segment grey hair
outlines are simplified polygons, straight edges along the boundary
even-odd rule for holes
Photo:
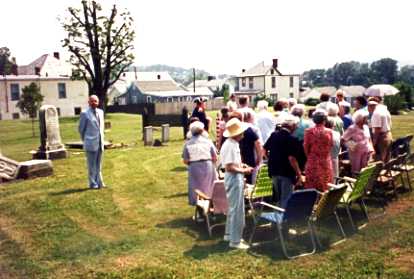
[[[305,106],[302,104],[298,104],[294,105],[291,109],[291,114],[298,117],[302,117],[305,111]]]
[[[339,112],[339,107],[335,104],[330,104],[329,106],[328,104],[327,110],[328,116],[337,116]]]
[[[260,100],[259,102],[258,100],[257,106],[259,110],[267,110],[268,108],[268,102],[265,100]]]

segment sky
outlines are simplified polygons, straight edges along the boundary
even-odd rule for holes
[[[262,61],[270,65],[273,58],[278,58],[280,69],[284,74],[297,74],[313,68],[328,68],[339,62],[351,61],[370,62],[387,57],[398,60],[402,64],[414,64],[414,1],[406,0],[343,0],[240,0],[236,1],[224,0],[100,0],[107,5],[115,3],[121,9],[128,9],[133,15],[136,33],[135,46],[136,65],[164,64],[189,68],[195,67],[206,70],[213,74],[239,74],[243,68],[247,69]],[[26,0],[2,0],[0,22],[0,46],[8,46],[20,65],[27,64],[41,55],[58,51],[64,54],[60,41],[65,35],[56,17],[67,15],[66,9],[70,6],[80,6],[81,0],[42,0],[38,1]]]

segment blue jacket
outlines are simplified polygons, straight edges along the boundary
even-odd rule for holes
[[[82,140],[85,151],[97,151],[100,147],[102,151],[104,147],[104,115],[102,110],[97,108],[96,110],[98,114],[99,118],[99,124],[98,120],[94,114],[93,110],[90,108],[85,111],[81,113],[80,118],[79,125],[78,129]]]

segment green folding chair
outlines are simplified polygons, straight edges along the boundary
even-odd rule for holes
[[[346,185],[343,184],[336,187],[332,187],[328,192],[323,193],[316,207],[310,220],[311,220],[312,225],[314,232],[315,237],[319,246],[322,247],[321,243],[318,236],[316,229],[317,225],[319,225],[321,221],[328,219],[330,217],[335,216],[337,224],[342,235],[343,239],[333,244],[335,245],[343,241],[346,237],[344,230],[339,217],[337,213],[337,207],[339,203],[347,189]]]
[[[355,203],[359,203],[360,207],[369,222],[369,218],[367,208],[364,201],[368,189],[372,189],[374,183],[377,176],[378,169],[380,168],[380,164],[373,164],[361,170],[356,179],[347,177],[337,178],[340,181],[347,185],[347,189],[340,200],[340,204],[344,205],[352,227],[356,232],[357,228],[351,214],[351,206]],[[333,187],[338,186],[336,185],[332,185]],[[363,225],[359,228],[367,224],[366,223]]]
[[[245,197],[248,202],[249,208],[251,212],[254,222],[256,222],[256,216],[259,214],[257,210],[259,207],[260,211],[263,209],[263,205],[259,204],[267,197],[272,197],[273,191],[272,180],[268,174],[268,166],[264,164],[259,167],[255,185],[246,184]]]

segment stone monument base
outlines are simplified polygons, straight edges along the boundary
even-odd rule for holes
[[[18,172],[17,179],[29,179],[37,177],[43,177],[48,176],[53,174],[53,166],[51,161],[49,160],[32,160],[28,161],[22,162],[19,165],[19,170]]]
[[[63,159],[68,157],[68,153],[66,149],[64,148],[56,150],[41,151],[39,149],[37,152],[33,154],[33,159],[48,160],[50,160]]]

